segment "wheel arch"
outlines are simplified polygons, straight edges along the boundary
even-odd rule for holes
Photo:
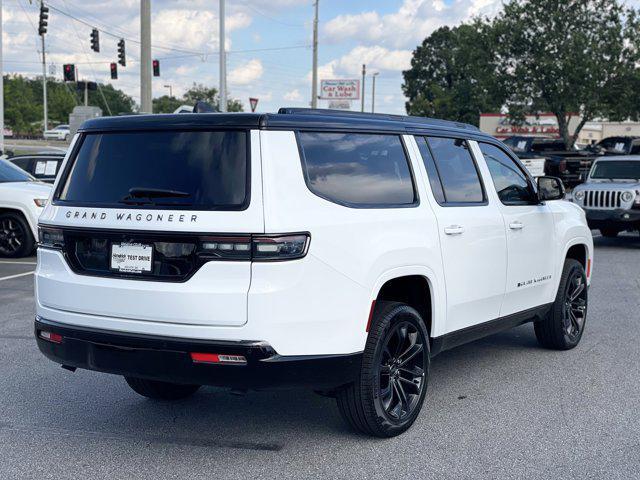
[[[393,269],[385,273],[378,278],[372,290],[371,303],[379,300],[398,301],[410,305],[420,313],[424,320],[431,337],[438,335],[443,325],[442,318],[444,310],[436,306],[444,304],[444,294],[440,290],[440,286],[433,271],[426,267],[420,266],[408,266]]]
[[[7,213],[16,213],[21,215],[27,224],[31,231],[32,235],[37,239],[37,225],[32,225],[31,218],[28,212],[24,209],[17,205],[12,206],[0,205],[0,215]]]
[[[581,263],[587,274],[587,283],[590,285],[593,266],[593,243],[592,239],[584,237],[575,237],[568,241],[565,245],[562,256],[560,260],[556,277],[556,291],[559,284],[560,278],[565,260],[569,259],[573,259]]]

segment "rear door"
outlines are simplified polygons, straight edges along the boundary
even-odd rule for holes
[[[434,137],[415,137],[425,165],[433,196],[433,205],[437,220],[445,275],[447,306],[446,332],[448,333],[498,318],[505,289],[506,265],[506,240],[503,220],[498,206],[488,198],[476,163],[467,141],[462,139]]]
[[[85,277],[81,282],[61,271],[38,281],[51,283],[40,291],[40,301],[45,307],[111,317],[194,325],[238,326],[247,322],[247,297],[251,276],[249,234],[264,233],[259,139],[257,131],[228,130],[112,132],[84,134],[75,158],[70,159],[60,181],[52,203],[41,223],[62,227],[65,241],[65,261],[74,274]]]
[[[508,268],[505,297],[501,312],[502,317],[548,303],[554,298],[553,277],[555,262],[556,241],[553,215],[548,206],[539,202],[531,181],[524,171],[506,151],[494,145],[480,142],[478,144],[490,173],[494,189],[504,220],[508,254]]]

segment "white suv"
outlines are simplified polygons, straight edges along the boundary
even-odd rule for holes
[[[501,143],[470,126],[440,120],[287,109],[275,114],[189,114],[102,118],[87,121],[73,142],[50,203],[41,217],[36,285],[37,309],[35,332],[41,352],[68,369],[82,368],[123,375],[135,391],[150,398],[171,399],[186,397],[205,384],[241,390],[302,385],[336,397],[341,414],[355,429],[377,436],[394,436],[408,429],[419,414],[425,395],[431,357],[444,350],[532,320],[541,345],[566,350],[578,345],[585,325],[593,251],[592,237],[580,207],[560,199],[565,195],[559,180],[543,176],[536,185],[516,157]]]

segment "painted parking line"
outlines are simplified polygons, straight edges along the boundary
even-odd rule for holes
[[[18,261],[1,261],[0,259],[0,264],[5,264],[24,265],[31,265],[35,266],[37,264],[36,262]]]
[[[0,277],[0,281],[8,280],[26,276],[31,275],[35,273],[35,271],[29,271],[31,272],[27,272],[13,275],[2,277]]]

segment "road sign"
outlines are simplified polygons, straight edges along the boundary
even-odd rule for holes
[[[320,99],[329,100],[356,100],[360,99],[360,79],[335,79],[333,80],[321,80]]]
[[[257,98],[249,98],[250,105],[252,113],[253,112],[255,112],[259,99]]]

